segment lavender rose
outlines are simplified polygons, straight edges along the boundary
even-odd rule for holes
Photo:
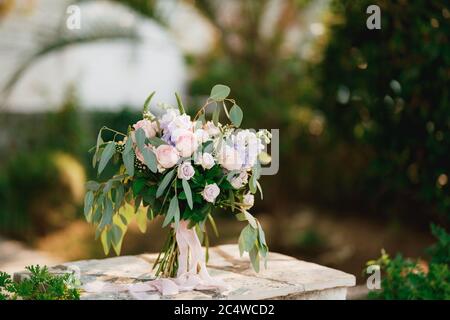
[[[178,168],[178,178],[183,179],[189,180],[190,179],[194,176],[195,172],[194,168],[193,167],[190,162],[186,161],[187,162],[183,162]]]
[[[217,197],[220,193],[220,190],[216,183],[212,183],[214,184],[210,184],[206,185],[204,189],[201,194],[202,194],[203,197],[207,202],[214,203]]]

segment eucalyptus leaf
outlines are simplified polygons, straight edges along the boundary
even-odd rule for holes
[[[145,142],[146,136],[144,130],[141,128],[140,128],[135,131],[135,135],[136,143],[138,147],[141,152],[143,151],[145,146]]]
[[[94,198],[94,194],[92,191],[88,191],[85,196],[84,203],[84,214],[87,220],[89,221],[88,218],[93,204]]]
[[[150,170],[154,173],[158,172],[157,171],[157,161],[156,156],[153,151],[152,151],[148,148],[144,148],[141,152],[143,156],[144,160],[144,162]]]
[[[99,134],[98,132],[96,147],[92,162],[92,165],[95,169],[95,166],[98,160],[98,154],[100,146],[103,142],[102,136],[102,132],[103,128],[101,130],[100,128]]]
[[[114,224],[111,229],[111,233],[112,243],[116,245],[119,244],[122,239],[122,237],[123,233],[121,228],[118,225]]]
[[[211,91],[210,98],[215,101],[222,101],[227,98],[230,93],[231,89],[227,86],[219,84],[213,87]]]
[[[183,189],[185,193],[187,202],[190,209],[193,209],[193,202],[191,189],[189,183],[186,179],[182,179],[182,183]]]
[[[123,154],[126,154],[131,152],[132,150],[133,142],[131,138],[132,137],[128,137],[124,147]]]
[[[98,168],[98,174],[99,174],[103,171],[107,164],[115,153],[115,143],[112,141],[108,143],[107,144],[105,148],[102,153]]]
[[[111,242],[111,237],[107,229],[104,229],[102,232],[100,237],[102,245],[105,255],[108,255],[110,250]]]
[[[253,267],[256,272],[259,272],[260,268],[259,263],[259,258],[258,249],[255,245],[250,251],[249,254],[251,262]]]
[[[137,213],[136,216],[136,220],[139,230],[143,233],[145,233],[147,229],[147,216],[146,211],[144,208],[140,208]]]
[[[244,251],[249,252],[254,246],[257,239],[257,230],[256,230],[249,225],[247,225],[241,232],[240,236],[239,237],[239,244],[240,242]]]
[[[167,187],[171,182],[175,172],[175,169],[173,169],[166,174],[158,187],[156,194],[156,198],[159,198],[164,192]]]
[[[124,153],[122,155],[123,163],[124,163],[126,170],[127,174],[132,177],[134,176],[134,158],[135,160],[134,152],[130,151],[132,152]]]
[[[151,138],[146,139],[148,140],[150,144],[156,147],[160,146],[161,145],[165,145],[168,143],[162,139],[158,137],[153,137]]]
[[[177,228],[178,226],[180,217],[180,213],[177,196],[175,195],[171,200],[169,206],[165,219],[163,223],[163,227],[167,226],[172,220],[173,219],[175,220],[175,224]]]
[[[243,113],[241,108],[236,104],[234,104],[229,113],[231,122],[232,122],[235,127],[240,127],[241,124],[243,119]]]
[[[87,190],[93,191],[97,191],[100,186],[100,183],[99,183],[95,181],[90,181],[86,182],[85,186]]]

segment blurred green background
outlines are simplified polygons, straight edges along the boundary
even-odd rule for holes
[[[244,127],[280,129],[280,170],[277,175],[262,177],[265,196],[253,209],[269,234],[268,241],[271,249],[351,272],[362,280],[361,271],[366,261],[379,255],[380,249],[416,258],[434,241],[429,232],[431,221],[448,228],[450,213],[450,106],[449,102],[450,54],[450,7],[442,1],[408,0],[384,1],[317,0],[171,1],[134,0],[61,2],[8,0],[0,2],[0,56],[2,103],[0,114],[0,235],[6,239],[16,239],[31,247],[51,254],[62,260],[102,257],[101,245],[93,238],[93,230],[83,220],[81,209],[85,180],[96,178],[87,150],[94,144],[98,130],[104,125],[123,131],[139,117],[146,90],[114,104],[113,94],[138,86],[154,91],[154,84],[169,92],[181,91],[192,113],[214,84],[222,83],[232,87],[232,95],[244,110]],[[119,42],[139,52],[126,58],[119,55],[108,66],[112,70],[132,61],[144,76],[128,79],[126,70],[114,75],[116,86],[95,90],[96,85],[103,81],[99,71],[92,72],[89,92],[79,86],[84,82],[76,74],[61,86],[65,68],[77,71],[70,59],[77,48],[100,42],[103,51],[84,52],[92,66],[108,59],[109,53],[122,49],[107,45]],[[144,236],[133,227],[125,239],[123,255],[159,250],[161,229],[157,221]],[[49,85],[44,93],[20,82],[27,81],[27,73],[43,60],[58,59],[58,51],[68,56],[66,61],[57,60],[56,72],[35,71],[37,82],[60,83],[59,89]],[[221,235],[213,244],[235,242],[242,226],[225,212],[218,213]],[[81,32],[74,35],[65,27],[66,7],[72,3],[80,5],[82,21]],[[381,8],[381,30],[368,30],[366,7],[375,3]],[[159,37],[167,38],[180,55],[181,67],[163,59],[169,49],[157,44]],[[103,21],[94,14],[100,5],[102,16],[113,12],[131,19]],[[52,90],[58,91],[59,99],[28,101],[24,96],[51,95]],[[40,32],[32,48],[24,49],[18,38],[25,42],[36,30]],[[160,34],[142,37],[142,29],[150,21]],[[36,16],[43,15],[55,18],[55,26],[38,22]],[[152,67],[142,62],[142,57],[152,60],[151,54],[159,54]],[[21,32],[19,37],[12,34],[15,18]],[[20,61],[8,62],[11,56],[20,56]],[[0,270],[3,255],[0,248]],[[35,102],[45,107],[34,108]]]

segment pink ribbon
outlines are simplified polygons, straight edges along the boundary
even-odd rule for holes
[[[98,292],[110,292],[114,293],[128,291],[137,299],[142,299],[155,298],[154,295],[149,295],[144,292],[157,291],[163,295],[175,295],[182,291],[203,290],[218,290],[223,293],[231,289],[229,285],[218,279],[212,278],[209,274],[206,267],[205,258],[201,244],[194,228],[188,229],[188,221],[183,220],[179,222],[179,226],[176,231],[176,239],[179,249],[177,278],[162,278],[135,284],[113,284],[100,281],[95,281],[82,286],[86,292],[100,293]]]

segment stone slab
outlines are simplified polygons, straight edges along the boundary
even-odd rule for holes
[[[233,288],[226,295],[213,291],[201,291],[183,292],[174,296],[162,296],[155,292],[148,296],[152,299],[231,299],[235,300],[244,299],[256,300],[269,299],[346,299],[347,288],[355,285],[355,276],[334,269],[303,261],[277,253],[269,253],[266,270],[263,266],[258,274],[252,269],[248,256],[240,257],[237,245],[223,245],[209,249],[210,258],[208,264],[208,269],[211,275],[228,283]],[[135,283],[153,279],[152,266],[158,254],[143,254],[136,256],[125,256],[96,260],[87,260],[64,263],[63,265],[71,270],[79,270],[80,281],[84,284],[94,281],[103,281],[113,283]],[[81,299],[133,299],[129,292],[120,292],[116,293],[106,292],[97,294],[82,292]],[[57,270],[61,270],[61,267],[56,266]]]

